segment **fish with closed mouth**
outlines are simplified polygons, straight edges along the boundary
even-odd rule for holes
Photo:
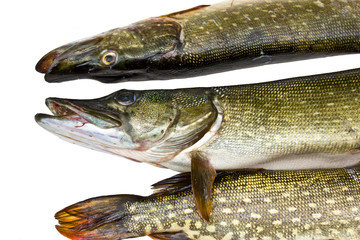
[[[273,63],[358,52],[360,48],[360,0],[297,0],[293,1],[275,0],[245,0],[243,1],[228,1],[212,5],[203,5],[187,10],[169,14],[140,21],[125,27],[117,28],[85,40],[73,42],[52,50],[41,59],[36,66],[37,71],[45,74],[46,82],[59,82],[85,78],[95,79],[105,83],[135,80],[142,80],[183,78]]]

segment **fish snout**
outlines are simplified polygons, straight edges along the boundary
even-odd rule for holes
[[[39,125],[42,121],[42,120],[49,117],[49,115],[41,113],[37,113],[34,118],[35,118],[35,120]]]
[[[60,53],[55,51],[51,51],[53,52],[50,52],[40,59],[38,63],[37,63],[35,68],[37,72],[42,73],[47,73],[54,61],[54,59],[60,55]]]
[[[59,57],[60,56],[75,45],[77,43],[70,43],[65,45],[64,45],[51,51],[42,57],[37,63],[35,68],[37,72],[42,73],[47,73],[51,71],[51,69],[54,65],[54,64]]]
[[[104,37],[100,35],[86,40],[73,42],[62,46],[51,51],[45,55],[40,59],[36,65],[35,69],[40,73],[45,73],[45,80],[49,82],[60,82],[73,79],[78,79],[87,77],[87,75],[93,67],[88,63],[94,61],[98,58],[97,52],[99,51],[99,42],[101,42]]]
[[[55,116],[60,117],[81,119],[82,121],[90,123],[100,128],[116,128],[122,126],[122,122],[119,116],[111,113],[102,111],[103,107],[101,103],[102,102],[87,100],[64,99],[58,98],[46,98],[46,104],[49,109]]]

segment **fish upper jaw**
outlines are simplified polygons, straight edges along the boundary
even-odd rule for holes
[[[40,73],[48,73],[56,62],[58,57],[60,56],[68,50],[72,48],[76,43],[70,43],[65,45],[64,45],[51,51],[42,57],[38,62],[35,67],[35,70]]]
[[[55,117],[58,117],[82,119],[84,122],[93,124],[100,128],[106,129],[109,128],[117,128],[122,126],[121,120],[117,119],[109,114],[104,114],[99,112],[95,110],[87,109],[84,103],[87,101],[75,100],[71,100],[51,98],[46,99],[46,104]],[[75,104],[78,102],[80,104]]]
[[[81,41],[77,41],[64,45],[53,50],[48,53],[41,58],[36,65],[35,68],[39,73],[45,73],[45,80],[48,82],[59,82],[68,81],[73,79],[77,79],[84,78],[88,77],[87,73],[91,73],[92,69],[96,69],[92,66],[100,50],[98,45],[103,39],[105,35],[101,34]]]

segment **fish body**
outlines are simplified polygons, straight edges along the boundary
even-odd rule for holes
[[[148,163],[182,172],[190,172],[195,201],[200,213],[206,221],[210,221],[211,207],[211,193],[217,170],[229,170],[249,168],[282,170],[354,167],[360,164],[360,141],[359,136],[360,118],[360,69],[342,72],[304,77],[257,84],[222,87],[167,90],[147,90],[143,91],[121,90],[105,97],[93,100],[48,99],[46,103],[55,116],[40,114],[36,115],[36,120],[42,127],[68,141],[90,148],[112,153],[133,160]]]
[[[166,190],[151,196],[145,197],[130,195],[120,195],[108,196],[90,199],[70,206],[58,212],[55,216],[59,220],[58,231],[70,239],[114,240],[148,235],[154,239],[189,239],[212,240],[251,239],[323,240],[328,239],[351,240],[360,239],[360,175],[359,168],[351,169],[283,171],[238,172],[228,173],[218,176],[215,181],[212,197],[213,203],[213,211],[209,222],[204,221],[199,215],[193,202],[191,187],[186,185],[188,179],[163,181],[158,184]]]
[[[360,145],[359,133],[360,123],[360,68],[341,72],[288,79],[264,83],[221,87],[166,90],[147,90],[141,91],[121,90],[102,98],[91,100],[77,100],[54,98],[49,98],[46,103],[54,115],[38,114],[36,119],[40,126],[68,141],[94,149],[122,156],[136,161],[145,162],[183,172],[191,170],[191,161],[195,152],[207,159],[212,167],[217,170],[226,170],[246,168],[262,168],[276,170],[283,169],[334,168],[355,166],[360,163],[359,149]]]
[[[264,64],[359,52],[360,46],[360,0],[298,0],[294,1],[276,0],[243,0],[241,1],[228,1],[209,6],[205,5],[182,11],[140,21],[125,27],[115,29],[87,39],[82,41],[73,42],[55,49],[44,56],[38,63],[36,67],[37,71],[45,73],[45,79],[50,82],[58,82],[82,78],[89,78],[96,79],[102,82],[115,82],[133,80],[143,80],[181,78],[196,76],[248,67],[258,66]]]

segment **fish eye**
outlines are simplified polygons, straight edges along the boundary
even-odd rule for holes
[[[132,92],[126,91],[118,93],[115,97],[116,101],[122,105],[126,105],[125,106],[133,104],[135,102],[136,98],[135,94]]]
[[[101,59],[102,63],[107,66],[108,66],[116,62],[118,55],[119,54],[115,51],[108,51],[104,53]]]

